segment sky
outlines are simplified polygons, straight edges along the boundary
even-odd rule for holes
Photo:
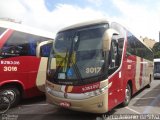
[[[160,0],[0,0],[0,18],[8,18],[15,19],[20,21],[24,24],[30,26],[45,30],[54,33],[54,37],[58,31],[63,28],[73,24],[90,20],[100,19],[102,18],[110,21],[117,22],[121,24],[127,28],[137,36],[147,37],[154,40],[159,41],[160,21]]]

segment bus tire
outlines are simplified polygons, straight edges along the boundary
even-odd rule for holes
[[[21,98],[21,94],[19,90],[15,87],[13,86],[8,87],[10,86],[6,87],[5,87],[0,90],[0,93],[8,96],[10,100],[11,104],[10,102],[11,106],[12,107],[16,106],[19,102]]]
[[[124,106],[128,106],[129,102],[130,102],[132,93],[131,91],[131,87],[128,83],[125,90],[125,99],[123,103],[121,104]]]

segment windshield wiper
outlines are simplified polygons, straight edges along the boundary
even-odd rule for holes
[[[70,48],[68,58],[69,56],[67,67],[67,69],[69,65],[69,68],[71,63],[72,65],[76,75],[79,80],[82,80],[82,78],[78,68],[75,62],[75,65],[73,59],[72,61],[72,56],[73,52],[75,49],[76,43],[74,47],[74,37],[72,38],[71,47]]]

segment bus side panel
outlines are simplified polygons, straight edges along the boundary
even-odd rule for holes
[[[40,91],[45,92],[45,86],[46,74],[47,64],[48,58],[46,57],[41,57],[38,70],[36,81],[36,85]]]
[[[1,76],[0,80],[1,84],[3,82],[11,81],[9,82],[14,81],[22,81],[20,82],[24,85],[24,89],[27,89],[28,83],[28,79],[27,66],[29,65],[24,64],[26,65],[26,69],[25,70],[23,64],[23,59],[22,59],[19,57],[11,57],[13,58],[9,58],[1,59],[0,62],[0,76]]]
[[[109,101],[108,106],[109,104],[109,110],[110,110],[116,106],[117,105],[123,102],[125,98],[125,91],[128,81],[131,80],[132,84],[132,86],[131,86],[135,93],[138,90],[134,89],[136,88],[135,82],[136,68],[136,57],[134,56],[129,56],[128,58],[124,58],[123,64],[121,68],[122,69],[120,69],[114,74],[113,75],[109,80],[109,83],[112,82],[112,86],[109,89]]]
[[[131,89],[132,87],[132,94],[136,93],[139,90],[143,87],[142,85],[143,81],[141,80],[143,80],[145,76],[143,76],[144,72],[143,74],[144,61],[141,58],[134,55],[129,55],[128,57],[124,56],[123,61],[123,63],[121,69],[117,71],[116,72],[109,80],[109,83],[112,82],[112,85],[110,89],[109,87],[109,101],[108,106],[109,104],[109,110],[110,110],[120,103],[124,101],[125,97],[125,89],[129,80],[130,80],[132,84]]]
[[[146,77],[144,67],[144,62],[142,58],[132,55],[131,55],[127,57],[126,60],[126,67],[125,67],[126,69],[124,78],[126,78],[126,81],[131,80],[132,82],[132,94],[136,93],[136,92],[142,88],[143,88]],[[124,87],[126,87],[126,83],[127,84],[126,82]]]
[[[123,102],[125,98],[125,87],[124,87],[129,76],[127,73],[126,68],[127,68],[126,55],[125,57],[126,49],[123,50],[123,52],[121,64],[119,69],[118,67],[118,70],[109,77],[109,83],[112,82],[112,86],[109,88],[108,97],[108,109],[110,110],[116,106],[117,105]],[[125,48],[126,44],[124,44],[124,48]]]
[[[143,77],[142,81],[142,85],[143,87],[150,83],[152,81],[149,81],[153,79],[153,63],[151,61],[144,59],[143,60],[143,71],[142,69],[143,73],[142,73],[144,77]]]
[[[4,81],[10,80],[11,81],[17,80],[22,82],[25,87],[24,92],[24,97],[26,98],[36,96],[40,94],[40,93],[36,86],[36,81],[37,73],[39,65],[40,59],[36,57],[28,56],[22,56],[20,57],[15,57],[3,59],[0,62],[0,68],[1,82]]]
[[[109,83],[112,83],[111,87],[109,88],[108,97],[108,109],[110,110],[119,104],[122,100],[122,88],[121,90],[122,86],[122,85],[121,81],[122,83],[121,79],[122,81],[121,72],[120,70],[117,72],[112,76],[111,77],[110,79],[109,77]]]
[[[132,86],[131,85],[132,89],[132,93],[135,93],[137,88],[135,87],[139,85],[138,83],[136,85],[136,81],[137,82],[140,82],[135,80],[138,79],[139,79],[140,71],[139,69],[137,72],[137,68],[136,64],[137,66],[137,61],[136,56],[132,55],[130,57],[129,55],[126,59],[126,66],[127,64],[126,68],[126,72],[127,78],[126,76],[127,80],[126,78],[126,83],[124,87],[124,89],[125,89],[129,80],[131,80]]]
[[[28,56],[29,64],[28,62],[29,69],[28,70],[29,80],[28,78],[29,81],[28,90],[26,91],[28,95],[28,97],[30,97],[42,95],[42,94],[38,89],[38,87],[36,83],[37,73],[38,75],[38,70],[40,63],[40,59],[42,58],[38,58],[34,56],[30,56],[29,58]]]
[[[144,82],[146,75],[144,74],[145,70],[142,68],[144,67],[144,63],[143,59],[137,56],[136,59],[136,73],[135,78],[136,76],[135,83],[135,87],[136,85],[135,90],[135,92],[134,93],[141,89],[142,87],[143,89],[143,84],[145,81]]]

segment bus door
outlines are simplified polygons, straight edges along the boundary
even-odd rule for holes
[[[110,50],[109,57],[109,77],[110,75],[109,80],[110,78],[109,82],[112,82],[112,85],[110,89],[109,96],[111,98],[108,98],[112,101],[110,101],[111,106],[115,106],[115,105],[119,104],[122,99],[122,89],[121,91],[122,85],[122,73],[121,69],[119,69],[121,61],[121,57],[122,53],[121,52],[123,51],[119,51],[122,49],[120,48],[119,47],[118,39],[117,36],[119,35],[114,36],[113,34]]]

